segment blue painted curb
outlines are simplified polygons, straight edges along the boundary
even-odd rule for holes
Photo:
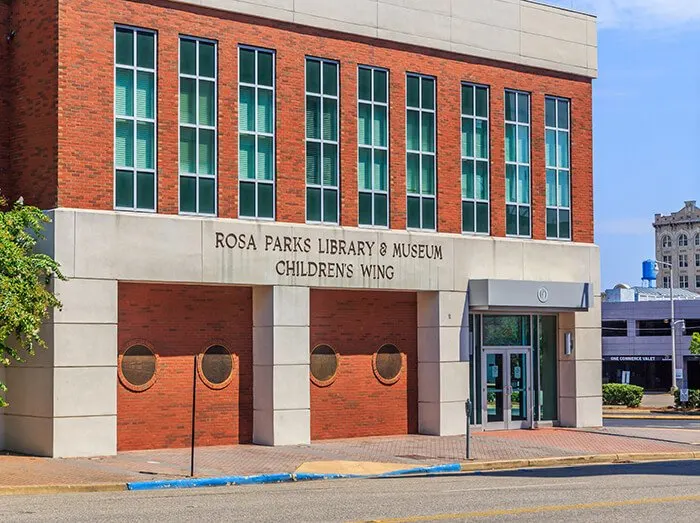
[[[136,491],[166,489],[225,486],[236,485],[278,483],[296,481],[331,480],[331,479],[392,477],[415,474],[429,474],[451,472],[460,472],[460,463],[451,463],[442,465],[417,467],[373,475],[346,474],[332,473],[287,473],[265,474],[250,476],[228,476],[204,478],[193,478],[131,482],[127,483],[127,489]]]

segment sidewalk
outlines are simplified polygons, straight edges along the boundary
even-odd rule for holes
[[[269,447],[250,445],[197,448],[195,456],[195,472],[197,476],[248,475],[267,473],[292,473],[307,462],[341,461],[404,464],[410,467],[465,461],[465,440],[464,436],[444,437],[409,435],[315,442],[309,446]],[[583,430],[549,429],[484,432],[474,433],[472,439],[472,456],[479,462],[499,460],[519,460],[605,454],[699,452],[700,434],[696,432],[675,438],[659,431],[603,429]],[[186,477],[189,473],[190,449],[124,452],[114,457],[62,459],[38,458],[0,454],[0,488],[51,485],[111,485],[125,482]]]

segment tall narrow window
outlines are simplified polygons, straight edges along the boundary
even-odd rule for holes
[[[179,163],[180,185],[180,212],[216,215],[217,131],[217,69],[216,44],[212,42],[188,37],[180,37],[179,75]]]
[[[506,172],[506,231],[507,235],[524,236],[531,236],[530,183],[530,97],[528,93],[506,90],[505,95],[505,125],[506,129],[505,144]]]
[[[360,66],[358,71],[358,161],[359,213],[359,225],[388,226],[388,211],[389,207],[388,196],[388,72],[382,69]]]
[[[337,224],[339,203],[339,175],[338,64],[332,61],[312,58],[306,58],[306,217],[308,222]]]
[[[268,50],[240,47],[239,53],[239,216],[244,217],[273,218],[275,203],[275,84],[274,53]]]
[[[546,189],[546,237],[554,239],[571,239],[570,167],[570,113],[568,100],[554,97],[546,97],[545,102]]]
[[[461,162],[462,184],[462,232],[489,233],[489,152],[488,107],[489,94],[487,87],[469,84],[462,84],[461,111],[462,115],[461,126]]]
[[[407,99],[406,141],[407,227],[410,228],[434,230],[436,221],[436,175],[435,134],[435,78],[416,74],[408,74],[406,87]]]
[[[154,32],[122,27],[115,27],[115,76],[114,106],[115,121],[114,144],[115,184],[115,208],[120,209],[152,211],[156,210],[156,93],[156,36]]]

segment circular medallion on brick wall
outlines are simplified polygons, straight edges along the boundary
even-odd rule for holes
[[[316,385],[323,386],[328,386],[335,380],[338,368],[338,356],[334,349],[327,345],[318,345],[312,351],[310,357],[310,367],[311,379]]]
[[[211,388],[219,389],[227,386],[233,380],[234,358],[230,351],[225,347],[221,345],[212,345],[202,354],[198,358],[198,372],[203,381]]]
[[[141,344],[131,346],[120,356],[119,361],[118,373],[120,380],[124,386],[131,390],[139,392],[147,389],[151,387],[155,381],[157,366],[157,358],[151,348]]]
[[[395,345],[389,344],[385,344],[373,355],[372,362],[374,372],[376,377],[384,384],[394,384],[400,377],[401,371],[403,364],[402,355]]]

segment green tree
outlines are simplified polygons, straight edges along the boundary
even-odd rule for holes
[[[0,364],[7,367],[14,362],[23,362],[27,356],[34,356],[36,347],[47,347],[39,332],[42,321],[53,308],[60,308],[61,304],[49,289],[48,285],[52,277],[65,280],[60,271],[59,264],[48,255],[36,253],[35,248],[38,239],[42,239],[43,226],[51,220],[38,208],[24,205],[22,198],[9,208],[6,199],[0,194]],[[8,406],[3,394],[7,391],[6,385],[0,381],[0,407]]]
[[[700,333],[696,332],[692,335],[689,348],[691,354],[696,355],[700,355]]]

